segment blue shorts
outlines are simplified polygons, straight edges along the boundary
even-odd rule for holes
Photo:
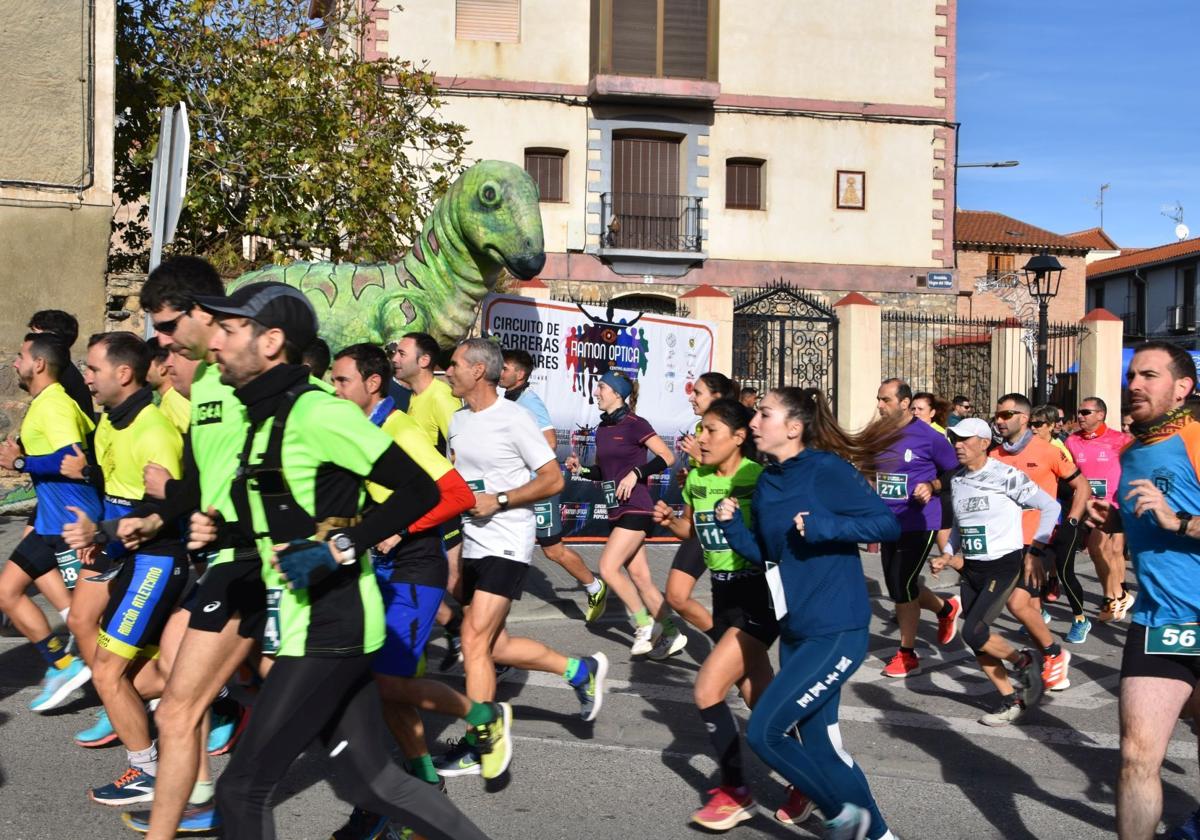
[[[441,588],[406,582],[394,582],[387,580],[385,575],[376,574],[385,607],[386,639],[373,661],[372,670],[379,674],[398,677],[412,677],[416,675],[423,652],[432,630],[445,590]]]
[[[121,570],[111,584],[110,600],[105,612],[98,639],[98,647],[108,650],[125,659],[152,658],[158,654],[157,646],[164,626],[183,596],[188,583],[188,564],[185,556],[135,554],[124,557]]]

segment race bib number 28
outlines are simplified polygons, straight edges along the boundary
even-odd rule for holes
[[[64,583],[68,589],[73,589],[78,579],[82,564],[75,550],[69,549],[65,551],[56,553],[57,566]]]

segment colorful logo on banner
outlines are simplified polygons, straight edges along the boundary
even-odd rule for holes
[[[649,344],[642,329],[634,326],[642,317],[640,313],[631,320],[615,319],[613,306],[610,302],[604,318],[590,314],[581,304],[576,304],[588,321],[568,329],[565,345],[566,368],[572,373],[572,391],[579,393],[586,393],[589,403],[593,402],[592,393],[595,379],[612,369],[616,370],[635,380],[647,370]]]

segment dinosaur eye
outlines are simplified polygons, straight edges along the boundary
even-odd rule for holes
[[[480,187],[479,195],[481,203],[489,207],[495,206],[499,203],[500,195],[499,190],[495,184],[491,182],[487,182]]]

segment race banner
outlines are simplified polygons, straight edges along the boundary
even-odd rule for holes
[[[623,372],[640,384],[636,413],[646,419],[672,449],[681,434],[693,432],[696,421],[689,400],[696,377],[712,369],[715,324],[672,316],[507,295],[490,295],[483,301],[483,334],[497,339],[503,348],[529,351],[535,363],[529,386],[542,398],[557,430],[559,461],[574,451],[585,466],[595,463],[595,430],[600,414],[592,395],[595,381],[611,368]],[[567,484],[561,501],[565,538],[602,539],[608,535],[607,514],[600,485],[565,474]],[[670,473],[651,477],[649,485],[653,499],[664,499],[679,510],[681,498],[677,475],[686,458],[676,451],[676,462]],[[666,531],[658,528],[652,537],[672,539]]]

